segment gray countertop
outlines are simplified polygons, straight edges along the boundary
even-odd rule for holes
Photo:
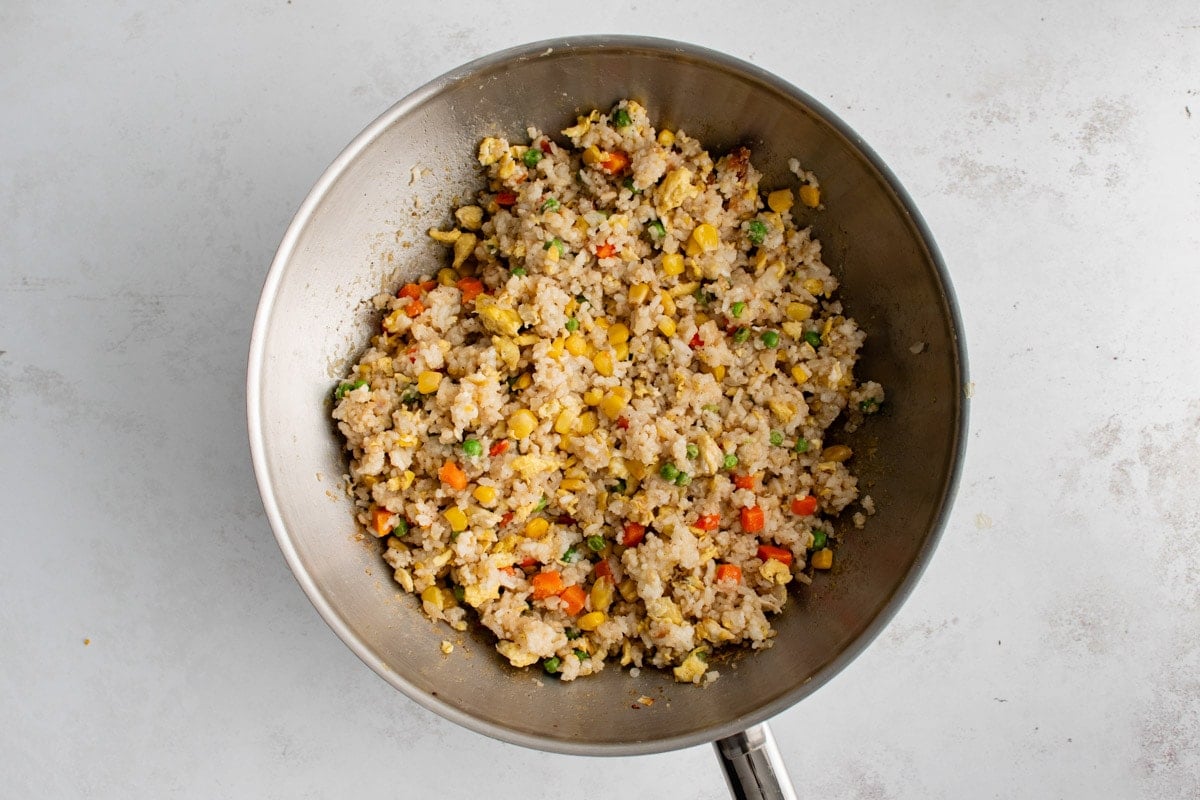
[[[244,420],[244,369],[255,303],[274,250],[301,198],[345,143],[395,100],[454,65],[509,45],[566,33],[621,32],[673,37],[716,48],[780,74],[833,108],[883,156],[913,195],[942,247],[962,305],[975,386],[966,470],[950,526],[921,584],[881,638],[834,681],[772,723],[802,797],[863,798],[1200,797],[1200,355],[1200,11],[1194,2],[1123,3],[881,4],[807,9],[789,1],[737,8],[701,1],[673,11],[655,4],[339,3],[5,3],[0,12],[0,488],[0,795],[15,797],[726,797],[721,775],[709,749],[609,760],[539,754],[469,733],[421,709],[367,670],[320,620],[287,570],[264,516],[249,462]]]

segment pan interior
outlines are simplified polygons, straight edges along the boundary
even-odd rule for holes
[[[902,194],[856,138],[811,100],[749,66],[699,49],[646,40],[592,40],[537,46],[446,76],[390,110],[347,150],[315,189],[286,237],[267,284],[252,346],[249,409],[252,444],[265,503],[285,555],[319,611],[366,663],[421,704],[476,730],[517,743],[566,752],[610,754],[664,750],[709,740],[770,716],[820,686],[874,637],[915,579],[939,531],[956,475],[963,419],[961,357],[952,299],[932,245]],[[843,279],[842,300],[869,335],[858,375],[882,382],[889,396],[885,409],[852,438],[861,489],[875,498],[879,510],[864,531],[850,531],[838,550],[836,569],[794,593],[771,649],[717,663],[723,677],[705,689],[674,684],[669,674],[646,668],[636,679],[613,664],[600,675],[563,684],[534,670],[513,670],[494,652],[485,632],[455,633],[422,617],[412,596],[401,596],[373,541],[358,541],[350,503],[337,486],[346,464],[329,416],[329,388],[364,347],[375,320],[363,300],[403,278],[435,270],[445,253],[428,242],[424,230],[449,224],[453,201],[468,198],[480,180],[472,155],[481,136],[502,134],[518,142],[529,124],[553,133],[573,122],[576,112],[608,107],[623,96],[643,102],[658,125],[687,130],[714,152],[747,143],[768,187],[789,184],[787,160],[794,156],[820,176],[825,207],[812,224],[829,262]],[[438,647],[444,638],[457,644],[449,658]]]

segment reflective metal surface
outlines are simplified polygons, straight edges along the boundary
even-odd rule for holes
[[[755,67],[711,51],[671,42],[627,37],[593,37],[538,43],[485,58],[441,77],[398,103],[362,132],[321,178],[288,229],[266,281],[251,344],[248,381],[248,418],[252,453],[263,501],[283,554],[319,613],[365,663],[418,703],[476,731],[530,747],[587,755],[645,753],[689,746],[736,734],[792,705],[831,678],[878,634],[916,581],[938,537],[956,481],[965,427],[963,346],[949,282],[925,226],[893,176],[851,130],[804,93]],[[884,383],[889,395],[885,410],[853,438],[855,468],[880,509],[865,531],[851,532],[837,551],[836,568],[798,591],[780,619],[774,648],[716,666],[724,675],[707,689],[675,685],[668,674],[647,668],[637,679],[614,666],[595,678],[563,683],[507,666],[478,631],[459,636],[422,618],[415,598],[400,596],[372,543],[356,543],[350,503],[335,486],[346,466],[328,414],[330,389],[346,362],[362,350],[374,322],[362,301],[402,277],[432,271],[443,253],[426,242],[425,229],[449,223],[452,197],[466,197],[477,182],[472,154],[481,136],[502,133],[519,140],[529,123],[554,133],[572,121],[576,111],[607,107],[622,96],[641,100],[660,126],[684,129],[718,151],[740,142],[750,145],[767,187],[788,182],[787,159],[794,156],[821,176],[825,210],[810,217],[826,258],[842,275],[844,304],[870,336],[858,374]],[[459,642],[453,656],[443,656],[437,644],[446,637]],[[656,699],[650,708],[636,702],[641,695]],[[917,341],[926,345],[918,356],[908,350]],[[414,181],[413,166],[429,170]]]

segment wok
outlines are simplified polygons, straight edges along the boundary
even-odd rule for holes
[[[266,279],[251,341],[247,392],[250,444],[264,505],[285,559],[321,616],[367,665],[413,700],[457,724],[515,744],[568,754],[621,755],[651,753],[715,741],[735,796],[793,796],[764,722],[829,681],[877,636],[918,580],[947,516],[962,456],[966,415],[964,346],[950,282],[930,234],[896,178],[856,134],[810,96],[752,65],[709,50],[665,40],[600,36],[538,42],[492,55],[445,74],[400,101],[367,127],[321,176],[287,231]],[[791,156],[821,176],[824,210],[813,216],[813,228],[842,283],[841,299],[869,336],[857,374],[883,383],[889,395],[883,411],[850,438],[862,490],[874,496],[879,510],[862,532],[844,523],[834,571],[792,591],[794,600],[775,622],[779,634],[772,648],[719,665],[723,677],[706,688],[675,684],[668,672],[645,668],[637,678],[616,667],[568,684],[508,666],[482,631],[455,633],[422,617],[417,599],[400,594],[371,537],[358,537],[350,502],[338,486],[347,464],[329,414],[330,388],[365,347],[376,320],[365,299],[439,265],[445,254],[423,232],[448,223],[454,200],[468,198],[479,180],[472,156],[482,136],[503,134],[519,142],[531,123],[553,134],[593,107],[604,109],[623,96],[642,101],[658,125],[687,130],[715,153],[746,143],[768,186],[795,185],[786,165]],[[453,656],[442,655],[438,644],[448,637],[458,642]]]

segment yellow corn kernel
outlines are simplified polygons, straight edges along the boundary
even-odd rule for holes
[[[601,376],[608,377],[612,376],[614,372],[612,355],[606,351],[601,351],[594,356],[592,360],[596,370]]]
[[[532,434],[537,425],[537,419],[533,413],[526,409],[520,409],[512,414],[509,418],[507,427],[509,436],[522,441]]]
[[[443,375],[439,372],[426,370],[420,373],[418,377],[417,384],[418,391],[422,394],[430,394],[436,392],[441,382]]]
[[[623,361],[627,359],[629,355],[629,346],[628,342],[622,342],[614,345],[614,355],[618,361]]]
[[[522,373],[516,382],[515,386],[521,390],[529,388],[532,384],[532,376],[528,373]]]
[[[457,271],[452,268],[443,268],[437,272],[437,280],[439,285],[446,286],[454,285],[459,277]]]
[[[831,569],[833,562],[833,551],[828,548],[822,548],[811,555],[810,562],[815,569],[826,570]]]
[[[450,525],[452,531],[456,532],[460,532],[466,529],[468,520],[465,513],[459,507],[451,507],[444,512],[443,515]]]
[[[596,579],[590,594],[592,608],[596,611],[607,613],[613,601],[615,588],[611,577],[605,575]]]
[[[822,461],[839,463],[848,460],[853,454],[851,448],[845,445],[831,445],[822,450],[820,460]]]
[[[436,586],[430,586],[422,591],[421,596],[422,600],[430,604],[436,609],[440,611],[445,608],[444,595],[440,588]]]
[[[723,365],[716,365],[711,368],[711,373],[716,381],[719,383],[723,381],[726,374],[726,367]]]
[[[820,192],[817,186],[807,184],[800,187],[799,193],[801,202],[806,206],[810,208],[817,208],[820,204]]]
[[[659,318],[657,326],[659,331],[668,337],[672,337],[675,335],[677,328],[675,321],[665,316]]]
[[[605,613],[601,611],[593,611],[580,617],[577,623],[578,627],[582,630],[590,632],[596,630],[607,618]]]
[[[614,392],[608,392],[601,401],[599,405],[601,411],[609,420],[616,420],[624,410],[628,402],[626,398]]]
[[[598,427],[598,419],[594,411],[588,411],[583,413],[579,417],[579,431],[583,436],[591,433]]]
[[[399,478],[399,490],[406,490],[411,486],[415,479],[415,472],[411,470],[405,470]]]
[[[359,479],[360,483],[365,487],[369,489],[373,487],[379,480],[377,476],[373,475],[362,475]]]
[[[560,488],[567,492],[577,492],[585,488],[586,485],[585,481],[577,478],[568,478],[560,481]]]
[[[548,520],[542,517],[535,517],[527,522],[523,531],[527,537],[533,539],[539,539],[545,536],[549,529],[549,524]]]
[[[663,313],[669,316],[674,316],[677,310],[677,307],[674,298],[670,292],[662,291],[659,298],[663,309]]]
[[[565,340],[565,348],[570,354],[578,356],[583,355],[587,352],[587,343],[584,337],[578,333],[573,333]]]
[[[556,433],[563,435],[569,434],[578,418],[578,414],[573,408],[564,408],[558,415],[553,426]]]
[[[773,211],[781,214],[789,210],[794,204],[794,196],[791,190],[785,189],[770,192],[767,198],[767,206]]]
[[[629,341],[630,333],[628,326],[623,323],[618,322],[611,325],[607,331],[607,336],[610,343],[615,345]]]
[[[598,406],[605,395],[601,389],[593,388],[586,390],[583,394],[583,400],[586,405],[591,406]]]
[[[809,372],[802,365],[796,365],[791,368],[791,373],[797,384],[802,384],[809,380],[810,376]]]
[[[582,154],[582,159],[585,164],[594,165],[598,163],[603,159],[603,155],[597,146],[593,145],[585,149]]]
[[[594,322],[595,325],[603,330],[607,330],[611,323],[605,318],[601,317],[602,318],[597,318]]]
[[[452,266],[455,270],[462,265],[473,252],[478,241],[476,235],[472,233],[463,233],[457,238],[453,244],[453,249],[454,257],[452,262]]]
[[[813,311],[812,307],[804,303],[794,302],[788,305],[786,309],[786,315],[790,320],[803,322],[812,316]]]
[[[683,256],[678,253],[671,253],[663,256],[662,263],[662,269],[664,274],[670,276],[676,276],[682,274],[684,270],[684,261]]]
[[[694,228],[688,242],[693,243],[699,248],[698,252],[708,252],[716,249],[719,245],[719,234],[716,228],[712,225],[707,223],[703,223]],[[689,256],[697,254],[689,252]]]
[[[383,319],[382,324],[383,329],[389,333],[393,333],[397,332],[399,325],[399,321],[401,317],[406,316],[403,309],[397,309],[389,314]]]
[[[462,230],[454,229],[447,231],[443,231],[431,227],[428,231],[428,235],[436,241],[443,244],[453,244],[462,234]]]
[[[669,346],[663,340],[659,339],[652,344],[651,352],[654,358],[659,361],[665,361],[670,355],[671,351]]]
[[[565,341],[561,336],[552,341],[547,355],[556,360],[560,359],[564,350]]]
[[[650,285],[643,283],[639,283],[631,285],[628,295],[629,302],[635,305],[639,305],[644,302],[648,298],[650,290]]]
[[[473,492],[473,497],[481,504],[485,506],[491,506],[496,500],[497,493],[494,487],[483,485],[479,485]]]
[[[671,147],[675,141],[675,135],[670,129],[661,129],[657,135],[656,140],[659,145],[665,147]]]
[[[699,282],[693,281],[676,285],[665,292],[672,298],[678,298],[687,295],[693,294],[700,285]]]
[[[803,284],[805,290],[814,296],[820,296],[824,291],[824,283],[819,279],[812,278],[804,280]]]
[[[479,206],[474,205],[470,205],[459,208],[455,212],[455,218],[463,228],[474,231],[479,229],[482,225],[483,211]]]

